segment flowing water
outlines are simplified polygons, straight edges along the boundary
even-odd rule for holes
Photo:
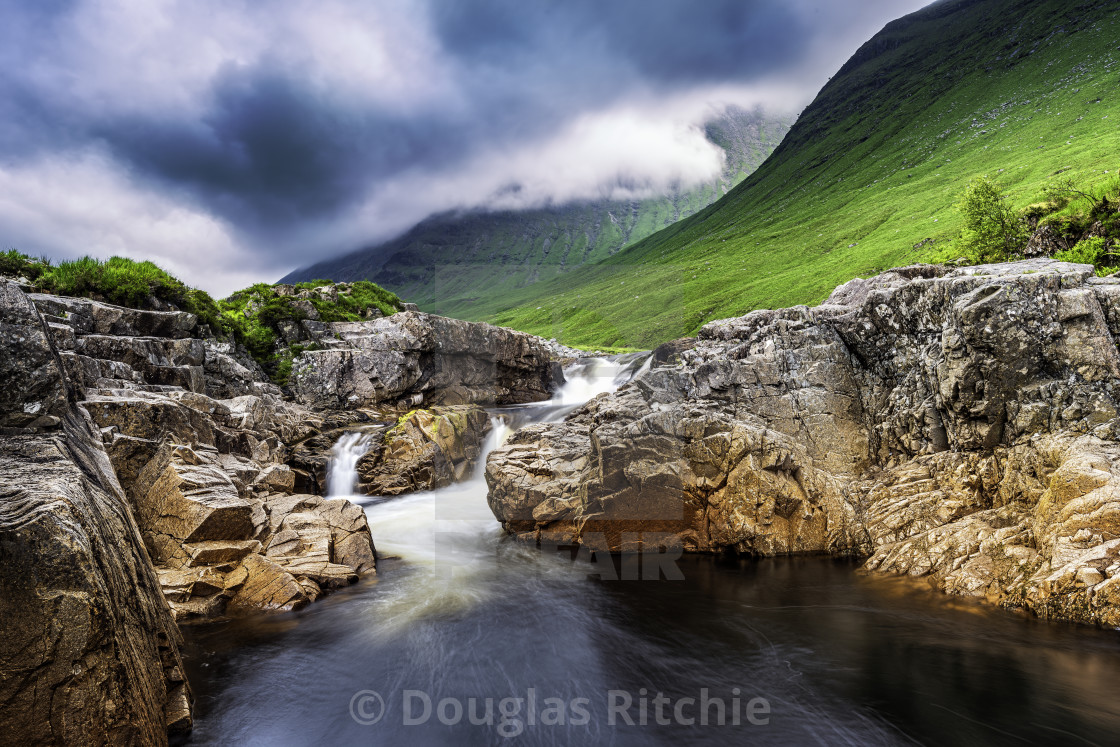
[[[505,540],[487,505],[480,468],[472,479],[449,488],[386,500],[363,497],[380,558],[377,576],[297,612],[186,628],[188,673],[197,698],[193,744],[329,745],[368,744],[725,744],[1116,744],[1120,726],[1120,633],[1043,622],[941,595],[913,581],[860,575],[855,564],[819,558],[757,560],[689,556],[679,563],[683,581],[631,580],[622,565],[598,565]],[[552,402],[497,412],[483,455],[525,422],[558,419],[583,401],[641,373],[641,360],[582,362]],[[350,433],[336,448],[330,478],[332,494],[353,490],[355,465],[366,444]]]

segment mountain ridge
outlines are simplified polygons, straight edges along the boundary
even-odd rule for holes
[[[963,223],[955,205],[970,180],[985,173],[1000,180],[1015,207],[1030,205],[1059,173],[1093,187],[1115,168],[1115,120],[1120,114],[1116,92],[1120,6],[1113,2],[1058,2],[1054,0],[947,0],[892,22],[860,47],[822,89],[764,164],[714,205],[632,245],[595,266],[580,269],[507,300],[507,307],[483,318],[581,346],[607,345],[644,347],[692,333],[712,319],[742,315],[750,310],[820,302],[835,285],[894,266],[949,259]]]
[[[788,131],[792,117],[763,111],[759,106],[750,110],[730,107],[704,124],[705,137],[724,151],[726,158],[722,172],[716,179],[687,189],[679,187],[667,194],[640,200],[609,200],[585,201],[519,211],[452,211],[430,216],[398,238],[291,272],[279,282],[288,283],[323,278],[339,281],[377,278],[378,283],[410,298],[426,310],[469,318],[478,317],[479,283],[484,281],[490,301],[495,291],[527,287],[580,266],[604,260],[628,245],[704,208],[738,184],[758,166]]]

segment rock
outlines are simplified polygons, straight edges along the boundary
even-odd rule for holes
[[[262,549],[260,541],[252,540],[231,541],[227,540],[218,540],[193,543],[185,543],[184,548],[188,553],[190,558],[188,565],[194,566],[216,564],[239,561],[251,553],[260,553]]]
[[[396,495],[407,492],[435,489],[465,478],[480,453],[481,445],[490,427],[489,418],[481,408],[468,405],[409,411],[397,425],[385,432],[358,463],[359,491],[371,495]]]
[[[357,572],[349,566],[331,562],[331,551],[333,538],[330,524],[320,514],[307,512],[287,514],[265,551],[268,558],[277,563],[294,576],[302,576],[310,579],[322,587],[331,588],[348,585],[357,579]]]
[[[194,314],[178,311],[152,311],[127,308],[82,298],[63,297],[44,294],[29,294],[29,299],[45,314],[58,318],[80,335],[106,335],[126,337],[186,338],[196,329],[198,321]]]
[[[1069,249],[1068,243],[1049,224],[1043,224],[1033,232],[1024,250],[1023,255],[1029,258],[1052,256],[1057,253]]]
[[[4,662],[4,677],[0,679],[0,702],[5,703],[5,742],[24,744],[165,744],[169,732],[190,730],[190,690],[181,677],[180,638],[123,495],[91,422],[78,407],[65,412],[59,432],[0,436],[0,627],[0,657]],[[7,391],[12,382],[0,377],[0,389]],[[52,391],[63,389],[57,380]]]
[[[48,335],[45,324],[36,308],[14,282],[0,281],[0,348],[3,352],[0,360],[0,427],[50,427],[56,425],[69,409],[72,393],[63,372],[61,360]]]
[[[363,510],[342,499],[278,495],[295,489],[297,475],[285,462],[292,444],[309,441],[323,427],[336,428],[371,419],[365,413],[337,412],[323,417],[283,398],[250,358],[230,344],[189,337],[199,329],[194,316],[177,312],[141,312],[85,300],[26,295],[16,284],[2,282],[0,286],[0,619],[5,634],[0,653],[6,667],[0,697],[19,716],[9,720],[5,742],[165,744],[168,733],[190,729],[190,692],[183,679],[175,621],[298,607],[375,569],[375,553]],[[264,553],[284,548],[274,563]]]
[[[207,462],[190,448],[165,445],[141,472],[132,491],[138,522],[155,559],[161,563],[185,558],[190,554],[184,549],[183,544],[219,540],[249,540],[253,530],[251,506],[242,498],[229,478],[217,465]]]
[[[557,384],[556,371],[550,359],[548,347],[540,338],[491,325],[455,320],[417,312],[404,312],[373,321],[324,324],[326,337],[335,337],[343,344],[329,349],[305,352],[294,362],[292,384],[296,398],[306,405],[325,408],[354,408],[378,403],[407,400],[413,404],[518,403],[546,400]]]
[[[229,609],[236,611],[250,611],[263,610],[288,611],[302,608],[312,600],[293,575],[284,570],[280,565],[260,555],[253,554],[246,557],[243,564],[247,572],[247,577],[244,583],[229,602]]]
[[[255,361],[246,355],[238,355],[234,347],[228,343],[204,341],[204,354],[203,369],[205,380],[205,393],[216,399],[229,399],[247,395],[268,394],[278,395],[281,391],[269,381],[265,373]]]
[[[295,484],[295,476],[289,465],[282,464],[278,465],[272,465],[263,470],[252,484],[278,492],[293,492]]]
[[[685,352],[694,348],[696,344],[696,338],[681,338],[663,344],[657,347],[652,354],[652,358],[651,367],[659,367],[667,365],[674,365],[678,363],[680,358],[681,353]]]
[[[949,269],[922,265],[844,284],[819,307],[761,311],[704,326],[694,347],[677,352],[679,364],[656,367],[610,396],[598,397],[560,423],[525,427],[492,453],[486,466],[490,506],[507,530],[531,541],[586,545],[612,551],[640,551],[648,545],[763,555],[822,553],[867,557],[867,570],[923,576],[947,592],[1029,609],[1040,616],[1111,625],[1119,619],[1120,557],[1120,431],[1120,284],[1094,279],[1091,267],[1045,260]]]
[[[330,526],[332,534],[330,560],[334,563],[349,567],[357,575],[366,575],[375,571],[376,557],[372,539],[365,512],[358,506],[340,497],[323,501],[314,511]]]

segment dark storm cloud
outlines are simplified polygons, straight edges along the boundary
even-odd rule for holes
[[[464,150],[464,130],[451,118],[405,118],[371,108],[354,107],[326,99],[290,71],[262,68],[251,71],[231,71],[214,82],[211,100],[199,120],[187,122],[143,116],[110,120],[95,130],[120,158],[152,177],[168,184],[190,185],[198,197],[230,219],[248,221],[263,230],[269,224],[283,230],[287,221],[306,220],[335,212],[363,194],[365,184],[418,165],[445,163]]]
[[[827,0],[568,0],[552,3],[511,0],[441,0],[427,4],[363,3],[356,0],[277,0],[271,3],[164,0],[56,0],[28,3],[0,0],[0,175],[13,184],[35,177],[38,162],[64,154],[82,154],[84,173],[112,169],[114,179],[160,205],[153,214],[177,203],[221,224],[241,248],[289,264],[307,245],[281,239],[300,232],[300,242],[316,226],[328,235],[334,225],[367,208],[371,193],[383,188],[395,194],[402,222],[467,198],[433,188],[461,168],[486,169],[486,154],[523,149],[637,96],[655,100],[695,89],[730,84],[741,86],[799,67],[826,41],[873,18],[875,27],[917,4],[914,0],[862,0],[841,5]],[[0,214],[11,235],[32,234],[17,224],[34,204]],[[603,185],[631,178],[624,173],[603,173]],[[790,96],[804,103],[817,82]],[[373,239],[379,231],[408,226],[369,226]],[[658,169],[657,153],[650,153],[649,168]],[[486,194],[469,194],[468,198],[484,204]],[[415,189],[428,176],[433,189]],[[517,188],[516,173],[502,187]],[[666,174],[680,166],[665,162]]]
[[[538,59],[545,54],[586,59],[588,53],[592,62],[585,73],[615,78],[611,71],[629,67],[654,84],[684,85],[689,83],[749,79],[785,66],[803,56],[815,30],[783,0],[706,0],[702,2],[650,2],[646,0],[573,0],[550,4],[519,2],[515,0],[464,0],[435,5],[434,14],[437,30],[449,50],[467,62],[503,66],[511,60]]]

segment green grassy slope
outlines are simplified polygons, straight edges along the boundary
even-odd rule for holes
[[[579,266],[607,259],[620,249],[710,205],[755,170],[782,140],[793,122],[791,117],[733,108],[708,123],[705,135],[727,154],[724,172],[710,183],[641,201],[603,201],[516,212],[478,212],[434,216],[387,244],[291,273],[282,282],[328,277],[338,281],[372,279],[420,305],[425,310],[474,320],[500,309],[509,295],[539,282],[559,277]]]
[[[509,297],[509,306],[487,320],[581,345],[647,346],[694,331],[706,322],[760,308],[819,302],[839,283],[901,264],[955,256],[952,244],[962,225],[954,204],[972,177],[986,173],[1002,182],[1017,208],[1037,200],[1042,188],[1059,173],[1087,186],[1116,176],[1120,162],[1120,4],[1112,0],[945,0],[884,27],[830,80],[765,164],[719,202],[599,263]]]

